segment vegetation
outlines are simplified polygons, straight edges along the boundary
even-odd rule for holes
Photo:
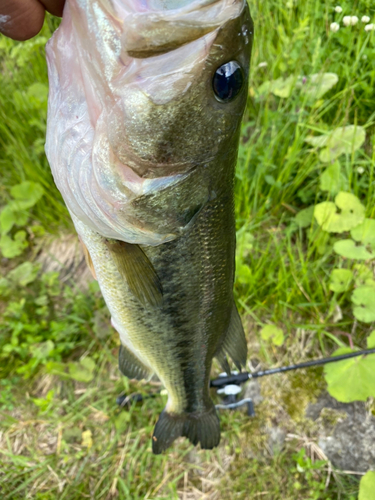
[[[355,364],[334,364],[328,369],[276,376],[261,383],[263,400],[256,405],[256,417],[250,418],[243,412],[221,412],[222,444],[212,452],[197,450],[185,440],[178,440],[166,455],[152,456],[150,434],[166,400],[157,384],[134,382],[120,376],[117,367],[118,336],[109,325],[109,318],[96,282],[80,285],[54,271],[45,271],[40,257],[52,232],[54,239],[73,231],[68,213],[54,184],[44,152],[48,84],[43,46],[59,22],[49,16],[39,36],[22,44],[0,37],[0,253],[0,489],[3,500],[34,499],[178,499],[356,499],[359,493],[359,477],[333,468],[318,445],[318,424],[305,417],[306,406],[325,388],[340,401],[366,400],[375,394],[375,387],[368,374],[374,362],[370,356]],[[375,31],[364,28],[363,15],[375,23],[375,10],[370,0],[342,1],[340,11],[332,0],[250,0],[250,8],[256,26],[248,107],[245,114],[236,178],[237,266],[235,294],[247,333],[251,366],[271,367],[374,345],[375,329],[375,229],[375,106]],[[361,483],[360,500],[370,500],[374,485],[374,472],[368,472]],[[120,393],[145,395],[143,402],[117,407],[115,401]],[[343,16],[358,16],[358,23],[344,27]],[[274,439],[272,433],[282,430],[283,439]],[[342,384],[342,378],[354,380],[353,384]],[[339,30],[329,28],[335,22],[340,24]]]

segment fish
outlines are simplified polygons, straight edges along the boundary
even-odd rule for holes
[[[220,443],[220,421],[209,393],[210,371],[214,357],[226,372],[230,373],[229,357],[240,371],[246,365],[247,347],[243,326],[233,296],[235,257],[234,179],[242,117],[247,101],[249,68],[253,34],[253,24],[246,0],[67,0],[61,24],[46,47],[50,88],[49,92],[46,151],[55,182],[63,197],[83,246],[88,264],[100,288],[111,315],[111,323],[120,336],[119,369],[125,376],[140,380],[158,378],[168,392],[168,400],[155,426],[152,437],[152,452],[163,453],[179,436],[204,449],[212,449]]]

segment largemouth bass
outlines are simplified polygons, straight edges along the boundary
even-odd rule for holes
[[[157,376],[168,391],[168,402],[155,427],[152,442],[154,453],[161,453],[180,435],[208,450],[220,442],[219,420],[209,393],[209,378],[213,358],[217,357],[224,370],[229,371],[227,354],[239,369],[246,364],[247,348],[243,328],[233,298],[235,231],[233,187],[241,120],[247,97],[249,63],[253,28],[248,6],[243,0],[67,0],[62,23],[47,46],[50,86],[46,151],[56,183],[63,196],[85,250],[88,263],[99,284],[121,342],[119,368],[127,377],[141,379]]]

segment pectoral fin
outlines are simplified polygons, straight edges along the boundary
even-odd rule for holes
[[[162,285],[151,262],[141,248],[137,245],[115,240],[106,240],[107,246],[115,262],[119,272],[126,281],[129,287],[132,292],[144,306],[149,306],[156,307],[161,305],[163,297]]]
[[[231,315],[230,323],[222,344],[216,356],[220,364],[225,371],[228,372],[228,363],[226,357],[226,353],[233,361],[238,370],[246,366],[247,354],[247,345],[243,327],[236,305],[233,304]]]
[[[80,242],[83,249],[84,254],[87,266],[88,266],[91,272],[94,279],[97,280],[96,274],[92,260],[88,250],[86,246],[83,242],[80,236],[79,238]]]

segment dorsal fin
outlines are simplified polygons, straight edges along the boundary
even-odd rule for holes
[[[163,297],[162,285],[152,264],[144,252],[139,245],[126,243],[121,241],[106,239],[106,244],[115,262],[119,272],[126,281],[130,289],[134,295],[145,307],[149,306],[156,307],[161,305]]]

